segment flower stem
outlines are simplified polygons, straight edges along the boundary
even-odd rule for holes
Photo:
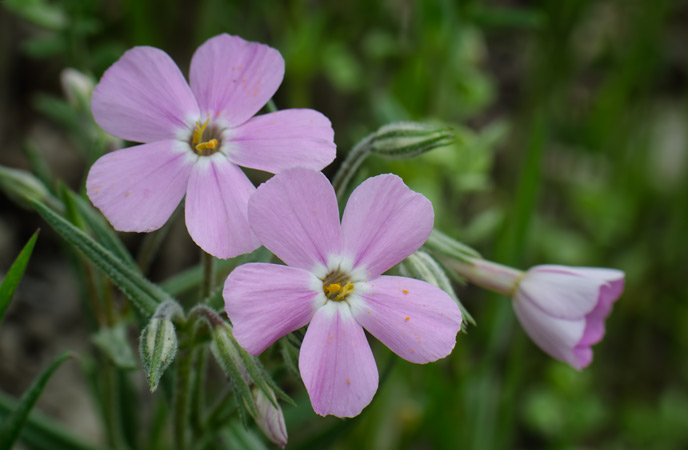
[[[338,200],[342,198],[353,176],[360,165],[367,157],[371,153],[372,149],[371,145],[377,133],[372,133],[355,145],[341,164],[333,179],[332,184],[337,194]]]
[[[177,360],[177,369],[175,386],[174,411],[173,421],[174,423],[174,441],[175,449],[180,450],[184,450],[188,449],[189,411],[192,384],[191,383],[191,371],[193,360],[193,353],[191,349],[187,347],[179,352],[179,356]]]
[[[213,268],[214,262],[214,257],[206,252],[202,252],[202,257],[203,281],[201,285],[201,289],[199,303],[203,302],[207,298],[208,298],[212,291],[214,283],[214,272]]]

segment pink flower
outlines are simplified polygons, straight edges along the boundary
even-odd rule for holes
[[[402,358],[415,363],[426,363],[447,356],[453,348],[462,317],[457,306],[445,292],[428,283],[414,279],[380,275],[423,245],[432,228],[434,216],[431,203],[424,197],[408,189],[399,177],[389,174],[367,179],[353,192],[344,211],[341,226],[335,192],[322,173],[298,168],[280,173],[259,187],[249,202],[249,220],[254,232],[261,242],[288,266],[256,263],[241,265],[229,275],[224,290],[226,310],[234,326],[235,337],[245,349],[256,356],[281,337],[310,323],[301,346],[299,368],[314,409],[320,415],[355,417],[371,401],[378,384],[378,373],[371,349],[365,337],[364,328]]]
[[[591,346],[601,341],[605,333],[605,319],[610,314],[612,305],[621,295],[624,285],[624,273],[620,270],[600,268],[576,268],[554,265],[541,265],[529,269],[522,278],[514,295],[513,303],[516,314],[525,331],[535,343],[551,356],[567,363],[579,370],[589,365],[593,358]]]
[[[96,122],[107,132],[120,138],[145,144],[120,150],[101,157],[91,168],[87,182],[88,196],[117,230],[144,232],[161,228],[186,194],[185,211],[187,228],[194,241],[207,252],[221,258],[231,257],[254,250],[260,244],[249,228],[247,217],[247,202],[255,188],[237,165],[276,173],[295,166],[321,170],[335,158],[332,126],[325,116],[310,109],[292,109],[253,117],[275,93],[284,75],[284,62],[278,51],[270,47],[224,34],[210,39],[198,48],[192,58],[188,85],[179,69],[165,52],[151,47],[136,47],[128,51],[106,71],[93,93],[92,110]]]

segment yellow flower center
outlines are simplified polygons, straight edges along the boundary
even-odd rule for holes
[[[323,290],[328,300],[337,301],[345,300],[348,295],[354,291],[354,284],[349,280],[349,276],[345,273],[338,270],[334,270],[327,275],[323,280]]]
[[[218,145],[218,140],[214,138],[206,141],[203,140],[203,136],[207,126],[208,126],[209,120],[208,118],[203,124],[196,122],[196,127],[193,133],[191,143],[192,147],[197,154],[201,156],[208,156],[214,153],[219,150]]]
[[[324,292],[328,299],[334,301],[341,301],[345,299],[350,293],[354,291],[354,286],[351,282],[347,282],[343,287],[341,283],[331,283],[323,286]]]

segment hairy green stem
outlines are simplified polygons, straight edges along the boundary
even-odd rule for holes
[[[333,179],[332,184],[337,194],[337,198],[341,200],[353,176],[358,168],[371,152],[371,145],[377,133],[372,133],[354,146],[340,166]]]
[[[178,450],[185,450],[188,448],[189,436],[189,410],[192,386],[191,379],[191,371],[193,363],[193,352],[188,346],[184,349],[180,349],[177,360],[177,369],[175,385],[173,421],[174,425],[174,448]]]
[[[214,283],[214,271],[213,267],[214,263],[214,257],[206,252],[203,252],[201,257],[202,261],[203,273],[203,281],[201,285],[200,299],[198,303],[202,302],[209,297],[212,291]]]

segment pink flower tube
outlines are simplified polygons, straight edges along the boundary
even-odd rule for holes
[[[612,305],[621,295],[624,285],[624,273],[616,269],[572,267],[553,265],[539,265],[524,272],[476,258],[472,263],[451,262],[452,267],[475,284],[511,296],[515,312],[526,333],[542,349],[551,356],[567,363],[579,370],[589,365],[594,357],[591,346],[601,341],[605,333],[605,320],[611,311]]]
[[[253,117],[277,91],[284,74],[284,61],[278,51],[266,45],[246,41],[239,37],[222,34],[208,40],[197,49],[191,61],[188,83],[172,59],[164,51],[151,47],[136,47],[128,51],[106,71],[93,92],[91,108],[95,120],[102,129],[119,138],[144,144],[109,153],[97,160],[90,170],[86,184],[88,196],[118,231],[148,232],[160,228],[169,218],[180,202],[185,198],[185,220],[190,235],[203,250],[220,258],[227,258],[254,251],[260,244],[248,225],[247,209],[248,199],[256,189],[238,166],[276,173],[291,167],[302,167],[321,170],[335,158],[334,134],[329,120],[317,111],[306,109],[289,109]]]

